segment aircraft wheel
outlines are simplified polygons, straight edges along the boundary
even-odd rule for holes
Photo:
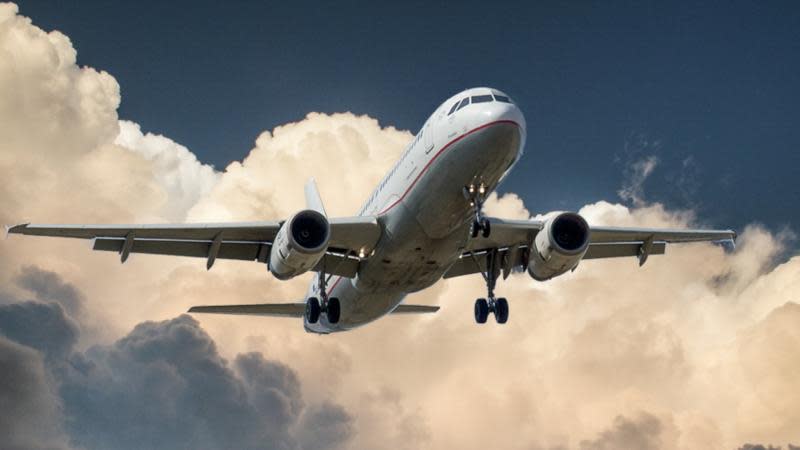
[[[306,307],[305,314],[307,322],[311,324],[317,323],[321,312],[321,309],[319,301],[316,297],[310,297],[306,303]]]
[[[486,322],[489,313],[489,309],[487,301],[483,298],[478,298],[475,303],[474,310],[475,319],[477,323],[482,324]]]
[[[477,237],[479,233],[481,228],[479,222],[477,221],[473,221],[471,228],[471,235],[472,239]]]
[[[491,231],[491,227],[490,223],[488,219],[482,219],[480,227],[482,231],[482,236],[487,239],[490,235]]]
[[[498,324],[502,324],[506,323],[508,319],[509,311],[508,303],[506,298],[498,298],[495,303],[494,314],[496,320]]]
[[[328,321],[332,324],[338,323],[340,316],[341,308],[339,298],[333,297],[329,298],[326,309]]]

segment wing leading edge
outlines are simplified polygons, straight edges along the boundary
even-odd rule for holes
[[[12,234],[89,239],[93,240],[93,250],[119,252],[121,261],[125,262],[131,253],[138,253],[206,258],[207,268],[211,268],[217,259],[228,259],[267,262],[273,242],[281,226],[281,222],[249,222],[241,223],[173,224],[139,225],[55,225],[23,224],[8,228],[5,232]],[[326,266],[326,273],[347,277],[355,277],[360,259],[356,256],[361,248],[373,248],[380,237],[381,229],[375,217],[350,217],[330,219],[331,235],[330,246],[318,267]]]
[[[610,227],[590,227],[590,244],[583,259],[595,259],[634,256],[639,258],[640,265],[644,263],[649,255],[660,255],[665,253],[667,244],[701,242],[734,242],[737,234],[731,230],[683,230],[656,228]],[[527,257],[530,245],[536,235],[545,226],[543,221],[512,221],[491,219],[491,234],[489,238],[481,238],[472,239],[458,261],[443,276],[449,278],[486,271],[486,258],[479,258],[490,251],[497,251],[506,278],[512,269],[518,269],[527,266]]]

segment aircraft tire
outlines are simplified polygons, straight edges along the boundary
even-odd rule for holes
[[[476,300],[474,308],[474,313],[475,319],[478,324],[482,324],[486,322],[489,313],[489,309],[487,301],[483,297]]]
[[[339,299],[335,297],[333,297],[328,300],[326,311],[328,320],[331,324],[337,324],[340,318],[341,307]]]
[[[507,322],[509,314],[509,308],[508,303],[506,298],[498,298],[495,303],[495,308],[494,312],[495,318],[498,324],[504,324]]]
[[[310,297],[306,303],[306,307],[305,314],[307,322],[311,324],[315,324],[319,319],[321,311],[319,300],[315,297]]]
[[[482,236],[487,239],[490,235],[491,231],[491,227],[490,223],[488,219],[483,219],[481,223],[480,227],[482,231]]]

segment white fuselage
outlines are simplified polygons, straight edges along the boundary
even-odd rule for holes
[[[360,210],[359,215],[375,216],[384,230],[373,254],[362,260],[356,278],[331,277],[328,283],[328,296],[340,298],[341,317],[338,323],[332,325],[323,314],[317,323],[311,324],[305,321],[305,328],[310,332],[326,333],[351,329],[373,321],[391,312],[407,294],[432,286],[458,260],[469,238],[474,209],[463,194],[463,186],[484,184],[487,194],[495,188],[521,155],[526,136],[526,126],[523,114],[515,104],[486,99],[488,95],[505,96],[502,92],[488,88],[473,88],[455,95],[439,106]],[[469,104],[449,114],[454,104],[465,98],[477,97],[485,101]],[[308,296],[319,296],[317,276],[308,291]]]

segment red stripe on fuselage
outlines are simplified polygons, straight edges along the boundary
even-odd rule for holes
[[[500,120],[498,121],[490,122],[467,132],[455,138],[442,147],[428,162],[426,165],[399,199],[377,214],[380,215],[387,212],[404,199],[417,182],[439,156],[452,145],[469,135],[493,125],[500,124],[512,124],[519,127],[519,124],[511,120]]]
[[[473,129],[453,139],[445,145],[432,157],[399,199],[377,214],[379,215],[384,214],[390,210],[404,199],[417,182],[426,172],[435,160],[447,149],[452,145],[464,138],[476,132],[491,126],[499,124],[511,124],[520,127],[520,126],[517,122],[510,120],[499,120],[497,121],[493,121]],[[344,278],[340,276],[334,283],[329,290],[329,294],[332,295],[340,281]]]

